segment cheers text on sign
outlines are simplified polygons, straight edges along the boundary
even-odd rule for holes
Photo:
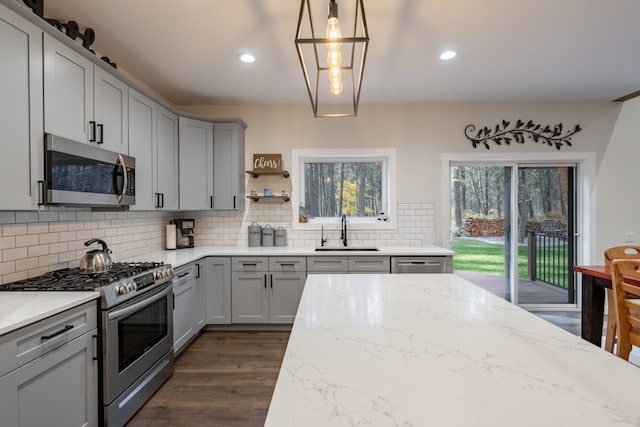
[[[282,171],[282,154],[254,154],[253,171]]]

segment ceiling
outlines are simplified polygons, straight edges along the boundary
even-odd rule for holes
[[[439,102],[548,102],[612,100],[640,90],[640,0],[363,0],[370,38],[360,103]],[[92,48],[177,105],[300,103],[309,102],[294,42],[300,2],[295,0],[45,0],[45,17],[78,22],[81,28],[90,27],[97,33]],[[446,48],[458,50],[459,56],[445,63],[437,57]],[[251,52],[258,58],[254,64],[243,64],[235,57],[242,52]],[[326,10],[328,0],[310,0],[313,8]],[[337,0],[339,4],[355,0]]]

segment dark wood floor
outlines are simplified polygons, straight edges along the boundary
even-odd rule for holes
[[[259,427],[263,425],[289,337],[289,332],[226,332],[208,331],[201,334],[195,342],[178,358],[173,375],[131,420],[126,427],[152,426],[156,427],[173,426]]]

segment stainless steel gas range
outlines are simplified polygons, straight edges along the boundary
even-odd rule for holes
[[[172,347],[173,343],[173,295],[172,290],[173,268],[169,265],[149,262],[145,263],[113,263],[109,271],[97,273],[82,272],[78,267],[53,271],[41,276],[0,286],[2,291],[100,291],[100,316],[98,320],[101,336],[100,365],[101,385],[100,396],[102,411],[101,426],[123,426],[172,374],[174,363]]]

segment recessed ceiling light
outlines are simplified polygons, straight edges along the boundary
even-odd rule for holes
[[[457,56],[457,52],[453,50],[446,50],[440,54],[440,59],[443,60],[448,60],[452,59]]]
[[[255,62],[256,58],[251,54],[247,53],[242,53],[237,56],[237,58],[241,61],[245,63],[251,63]]]

